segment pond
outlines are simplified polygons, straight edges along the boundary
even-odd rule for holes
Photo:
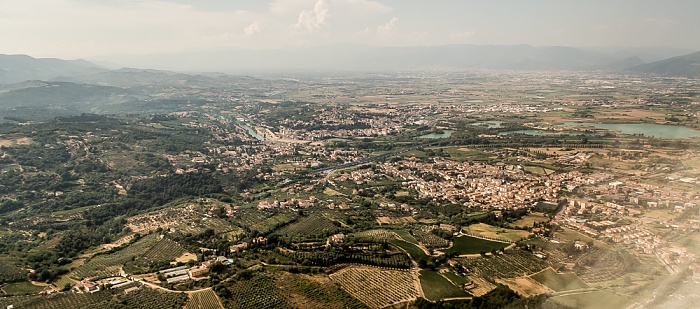
[[[566,122],[560,125],[563,126],[594,127],[595,128],[618,131],[624,134],[642,134],[646,136],[651,136],[659,138],[683,138],[696,137],[700,136],[700,131],[694,130],[690,128],[680,126],[651,124],[606,124],[583,122],[585,123],[570,122]]]

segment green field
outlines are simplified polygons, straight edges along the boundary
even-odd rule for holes
[[[511,226],[516,227],[533,227],[534,222],[548,222],[550,219],[545,214],[541,213],[531,213],[514,222],[510,223]]]
[[[37,286],[27,281],[21,282],[11,283],[4,286],[1,288],[8,294],[18,295],[29,294],[34,294],[42,291],[45,287]]]
[[[451,271],[441,274],[443,275],[455,284],[458,285],[463,285],[468,283],[470,281],[458,275]]]
[[[571,273],[559,274],[555,272],[552,268],[548,268],[537,274],[532,275],[531,278],[545,285],[553,290],[558,292],[563,291],[580,289],[589,287],[586,283],[580,280],[575,274]]]
[[[306,217],[302,217],[295,222],[281,228],[273,233],[277,235],[295,241],[303,241],[323,239],[335,233],[339,230],[339,224],[319,214],[313,214]]]
[[[428,260],[431,258],[427,255],[426,255],[424,251],[415,245],[406,241],[402,240],[392,240],[391,243],[403,249],[416,261],[420,260],[421,259]]]
[[[449,153],[450,159],[457,161],[480,161],[487,160],[491,158],[496,156],[496,155],[476,149],[474,149],[463,147],[447,147],[443,148],[443,152]]]
[[[498,250],[507,246],[507,244],[499,242],[490,241],[468,236],[462,236],[453,238],[453,247],[446,250],[446,253],[455,253],[459,255],[470,254],[476,254],[482,252],[489,252],[494,249]]]
[[[394,230],[395,233],[404,240],[410,243],[417,244],[418,244],[418,242],[408,231],[404,230]]]
[[[600,291],[595,291],[593,292],[552,297],[548,302],[552,302],[573,308],[592,309],[607,309],[626,308],[633,304],[633,301],[625,297]]]
[[[438,301],[445,298],[464,297],[470,296],[471,295],[454,285],[448,280],[435,271],[423,270],[420,273],[420,282],[426,298],[433,301]]]

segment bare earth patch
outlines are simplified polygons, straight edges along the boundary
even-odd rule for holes
[[[415,223],[416,221],[414,218],[409,216],[410,217],[391,218],[393,217],[378,217],[376,220],[377,223],[382,224],[398,224],[411,223]]]
[[[186,252],[181,256],[176,259],[175,262],[171,262],[171,264],[176,264],[179,262],[185,263],[192,260],[196,261],[197,260],[197,256],[196,255],[192,253]]]
[[[496,279],[497,282],[506,285],[511,289],[516,292],[520,295],[525,297],[529,297],[553,292],[554,291],[532,279],[528,277],[517,277],[519,278],[500,279]]]
[[[23,137],[25,138],[11,139],[0,139],[0,146],[5,146],[7,147],[12,146],[25,145],[29,145],[33,143],[33,140],[30,138]]]

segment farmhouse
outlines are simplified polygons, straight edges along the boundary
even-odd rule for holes
[[[589,245],[581,241],[576,241],[574,244],[575,249],[578,250],[583,250],[588,249]]]
[[[84,280],[77,283],[74,287],[77,291],[83,292],[93,293],[99,291],[99,288],[96,283],[90,281],[86,279],[84,279]]]
[[[248,243],[247,242],[243,242],[243,243],[235,245],[230,246],[229,249],[230,253],[235,253],[241,251],[242,251],[248,247]]]
[[[332,243],[342,243],[345,237],[345,235],[341,233],[340,234],[336,234],[328,238],[327,241],[326,245],[328,246]]]
[[[208,274],[209,270],[208,267],[204,266],[199,266],[201,267],[195,267],[188,270],[188,273],[191,278],[199,277]]]

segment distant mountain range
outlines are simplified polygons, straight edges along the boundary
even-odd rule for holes
[[[8,55],[0,54],[0,84],[7,84],[31,80],[50,80],[62,76],[69,76],[83,74],[91,74],[107,70],[85,60],[64,60],[52,58],[35,58],[25,55]]]
[[[439,69],[454,70],[477,69],[516,70],[582,70],[617,71],[629,73],[645,73],[671,76],[700,77],[700,52],[645,63],[645,59],[652,59],[674,51],[666,50],[601,50],[587,50],[568,47],[534,47],[526,45],[507,46],[450,45],[430,47],[399,47],[385,48],[352,46],[347,48],[329,47],[296,51],[248,51],[179,55],[162,55],[148,63],[156,67],[169,65],[181,70],[244,72],[248,71],[269,72],[291,71],[312,73],[319,71],[369,71]],[[172,89],[231,87],[246,88],[254,78],[220,73],[188,74],[162,70],[124,68],[116,70],[110,70],[82,60],[39,59],[24,55],[0,55],[0,115],[28,119],[40,117],[52,117],[86,112],[95,113],[145,112],[181,109],[181,95],[172,95]],[[191,104],[207,104],[195,101]]]
[[[632,67],[628,70],[637,72],[648,73],[671,76],[680,76],[694,78],[700,77],[700,52],[696,52],[691,54],[674,57],[667,59],[650,63],[643,64]]]
[[[334,71],[383,71],[440,69],[451,70],[478,69],[513,70],[621,70],[645,63],[656,61],[692,52],[688,50],[654,48],[580,48],[557,46],[534,47],[527,45],[456,45],[401,47],[379,47],[348,45],[335,45],[331,46],[293,50],[269,50],[190,53],[126,56],[119,58],[117,62],[128,63],[135,67],[154,68],[181,71],[213,71],[234,73],[266,71],[270,72],[291,71],[295,72]]]
[[[305,72],[328,71],[384,71],[437,69],[454,70],[477,69],[512,70],[593,70],[638,72],[684,76],[698,76],[700,53],[681,56],[682,50],[654,48],[610,48],[588,49],[556,46],[544,47],[535,47],[527,45],[444,45],[443,46],[407,47],[331,46],[290,51],[276,50],[244,51],[132,56],[121,58],[121,62],[143,67],[148,70],[123,68],[118,70],[110,70],[84,60],[64,60],[49,58],[34,58],[24,55],[0,55],[0,84],[9,84],[30,80],[63,81],[125,87],[156,85],[184,85],[204,87],[211,86],[222,74],[180,74],[171,71],[190,72],[212,71],[233,73],[252,72],[281,72],[288,71]],[[152,70],[151,68],[171,70]]]

